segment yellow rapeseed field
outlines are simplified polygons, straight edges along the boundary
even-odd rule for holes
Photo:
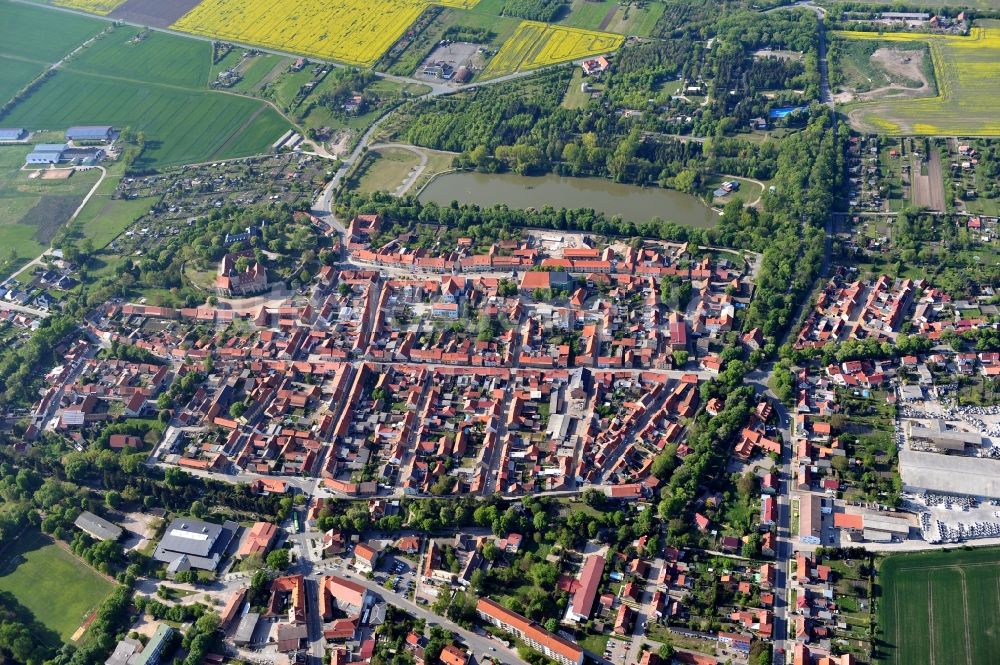
[[[512,36],[505,42],[497,54],[492,57],[484,72],[484,77],[497,77],[516,72],[534,69],[553,64],[611,52],[619,48],[624,41],[624,37],[614,34],[560,26],[532,21],[522,21]]]
[[[59,6],[88,12],[100,15],[106,15],[125,2],[125,0],[54,0],[53,4]]]
[[[863,104],[851,112],[851,117],[860,120],[863,129],[873,128],[893,134],[987,136],[1000,136],[1000,117],[994,109],[1000,77],[1000,27],[976,26],[965,36],[937,34],[901,33],[839,32],[840,37],[891,42],[925,41],[929,47],[938,94],[933,97],[875,101]]]
[[[325,0],[204,0],[172,26],[177,30],[358,65],[368,66],[374,63],[405,31],[428,5],[437,4],[461,8],[472,8],[479,0]]]

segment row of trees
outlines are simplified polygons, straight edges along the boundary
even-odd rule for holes
[[[59,345],[67,342],[77,329],[75,319],[71,316],[54,316],[42,320],[39,327],[25,343],[0,350],[0,410],[10,406],[24,405],[37,398],[37,389],[40,384],[42,370],[46,370],[59,362],[61,358],[57,352]]]

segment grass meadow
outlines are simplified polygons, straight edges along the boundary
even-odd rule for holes
[[[1000,78],[1000,26],[994,24],[974,27],[969,36],[935,35],[912,33],[887,33],[843,32],[836,34],[851,39],[873,39],[892,42],[908,42],[925,41],[929,46],[934,64],[934,73],[938,96],[913,99],[883,100],[860,104],[850,109],[848,116],[857,129],[899,135],[1000,136],[1000,119],[995,108],[997,83]]]
[[[48,246],[57,231],[69,218],[98,179],[98,171],[77,172],[67,180],[56,180],[28,179],[29,172],[20,170],[31,147],[23,145],[11,146],[0,146],[0,264],[8,259],[12,251],[17,257],[18,261],[33,258]]]
[[[649,36],[657,21],[664,12],[666,5],[658,2],[646,2],[641,8],[639,2],[621,3],[617,0],[573,0],[570,12],[559,22],[563,25],[585,29],[606,31],[627,35]]]
[[[67,642],[88,615],[113,589],[113,584],[100,575],[89,566],[56,544],[47,536],[37,531],[28,531],[0,555],[0,590],[11,592],[23,606],[32,612],[38,621],[59,635],[63,642]]]
[[[931,665],[935,663],[949,663],[953,665],[976,665],[996,662],[1000,647],[1000,631],[995,618],[1000,615],[1000,548],[890,555],[881,565],[878,577],[881,597],[878,607],[877,663],[884,665]]]
[[[0,54],[0,100],[0,104],[7,101],[44,71],[45,64],[11,58]]]

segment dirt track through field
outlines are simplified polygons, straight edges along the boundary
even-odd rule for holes
[[[109,14],[110,18],[121,19],[138,24],[159,28],[168,28],[199,4],[200,0],[128,0]]]
[[[964,619],[964,638],[965,644],[967,665],[973,665],[972,660],[972,648],[969,630],[969,626],[970,622],[968,608],[969,598],[966,580],[966,575],[964,570],[959,567],[958,570],[960,575],[961,581],[963,605]]]
[[[598,29],[602,31],[606,30],[614,18],[618,10],[618,4],[614,4],[610,6],[608,11],[600,24]]]
[[[929,657],[930,665],[936,665],[935,652],[935,643],[933,627],[934,627],[933,594],[931,581],[928,577],[927,585],[928,589],[928,614],[929,620],[928,625],[929,647]]]
[[[930,158],[928,164],[928,175],[930,182],[930,209],[937,211],[945,212],[945,196],[940,154],[936,149],[931,151]]]

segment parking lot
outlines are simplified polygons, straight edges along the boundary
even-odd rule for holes
[[[416,585],[416,577],[413,565],[406,560],[387,555],[381,562],[374,574],[375,581],[384,587],[390,589],[395,592],[404,594],[408,596],[412,593]]]
[[[609,661],[618,665],[625,665],[627,662],[628,655],[631,644],[631,640],[622,640],[613,638],[608,640],[607,647],[603,655]]]

